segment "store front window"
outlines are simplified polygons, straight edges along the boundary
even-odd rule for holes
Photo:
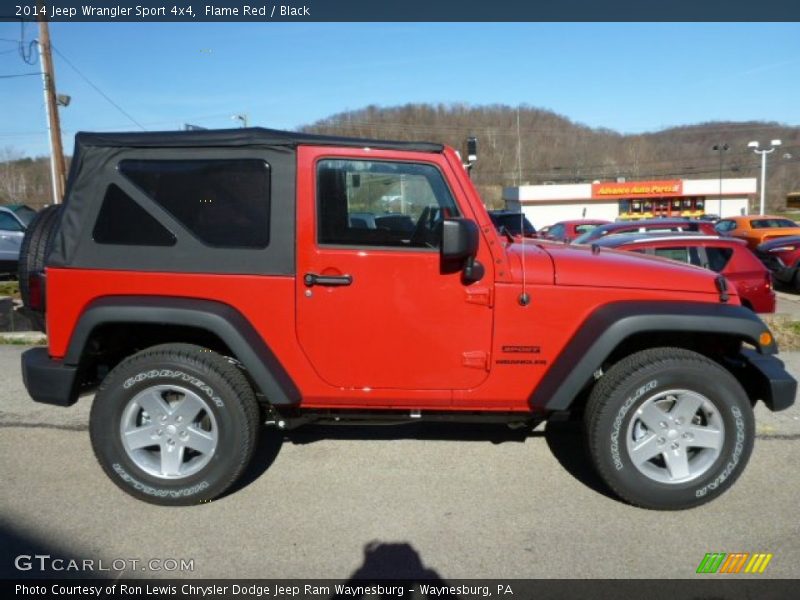
[[[619,201],[619,219],[639,219],[663,217],[698,217],[704,214],[705,199],[701,197],[678,198],[673,197],[669,198],[641,199],[624,199]]]

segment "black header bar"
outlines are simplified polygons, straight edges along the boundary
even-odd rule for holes
[[[256,22],[538,22],[545,21],[600,22],[749,22],[800,21],[800,2],[793,0],[639,0],[350,0],[159,0],[2,0],[1,20],[35,20],[41,15],[48,20],[56,22]]]
[[[740,578],[731,577],[699,576],[693,579],[667,580],[594,580],[586,579],[564,580],[495,580],[390,579],[310,580],[247,580],[127,579],[3,580],[0,585],[3,598],[25,598],[71,600],[86,599],[119,600],[276,600],[600,600],[622,598],[633,600],[696,600],[700,599],[729,600],[782,600],[796,596],[796,582],[792,580],[765,580],[744,576]]]

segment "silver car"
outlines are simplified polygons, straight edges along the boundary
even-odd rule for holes
[[[25,205],[2,205],[0,209],[0,275],[17,275],[20,248],[28,225],[37,212]]]

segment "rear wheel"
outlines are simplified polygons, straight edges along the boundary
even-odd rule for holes
[[[125,360],[106,377],[95,398],[90,417],[90,433],[95,454],[109,477],[126,492],[148,502],[164,505],[186,505],[209,501],[221,495],[239,476],[248,464],[255,446],[259,420],[259,412],[254,393],[242,372],[224,357],[200,347],[186,344],[168,344],[147,349]]]
[[[52,246],[55,234],[62,210],[62,205],[51,205],[38,212],[27,228],[20,250],[18,268],[18,275],[21,299],[26,311],[26,315],[31,321],[34,328],[40,331],[45,332],[45,317],[43,306],[36,307],[32,306],[31,299],[30,276],[44,272],[46,259]]]
[[[585,419],[589,450],[598,473],[617,494],[630,503],[647,508],[667,510],[685,509],[708,502],[728,489],[742,472],[752,451],[754,436],[754,420],[750,403],[740,384],[729,372],[705,356],[688,350],[675,348],[657,348],[636,353],[619,362],[598,382],[589,399]]]

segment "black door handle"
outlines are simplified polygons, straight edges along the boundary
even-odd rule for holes
[[[304,275],[304,284],[309,287],[316,285],[329,286],[348,286],[352,284],[353,278],[351,275],[334,276],[320,275],[312,273],[308,273]]]

